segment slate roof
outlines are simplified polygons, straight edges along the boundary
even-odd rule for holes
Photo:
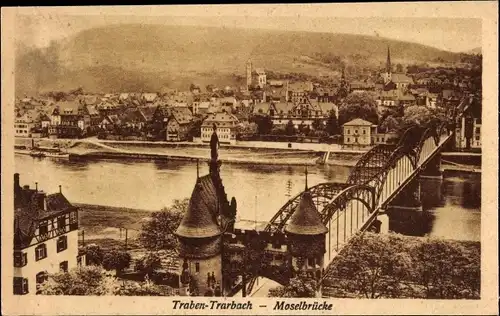
[[[191,112],[188,108],[173,108],[171,111],[171,117],[173,117],[180,125],[187,124],[191,123],[193,119],[193,116]]]
[[[372,124],[372,123],[362,119],[358,118],[355,119],[350,121],[344,124],[344,126],[371,126],[375,124]]]
[[[405,74],[404,74],[395,73],[391,74],[391,81],[395,83],[406,83],[413,84],[413,79]]]
[[[238,119],[232,114],[227,113],[223,112],[219,112],[217,113],[213,113],[211,114],[203,121],[202,126],[207,127],[212,127],[214,123],[219,127],[235,127],[238,123]]]
[[[324,234],[328,232],[328,230],[322,222],[320,215],[315,206],[313,202],[312,197],[309,191],[307,191],[302,194],[301,199],[298,205],[296,210],[293,214],[288,224],[285,229],[285,232],[297,235],[319,235]]]
[[[189,203],[188,209],[176,231],[176,235],[188,238],[206,238],[218,236],[221,232],[216,220],[216,216],[218,209],[218,201],[216,188],[209,174],[198,179],[193,190]]]
[[[61,213],[65,213],[76,208],[64,197],[63,193],[47,194],[39,190],[21,187],[14,185],[14,246],[22,248],[28,246],[33,238],[38,222],[43,219],[55,216]]]

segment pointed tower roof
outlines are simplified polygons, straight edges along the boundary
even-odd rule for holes
[[[217,196],[214,185],[210,176],[203,176],[205,177],[198,178],[190,199],[188,209],[176,231],[177,236],[189,238],[207,238],[216,236],[222,233],[216,221],[216,217],[218,205]]]
[[[322,222],[320,215],[315,206],[312,199],[312,196],[309,191],[305,191],[302,195],[299,203],[296,210],[292,216],[289,223],[285,228],[285,232],[294,234],[299,235],[317,235],[324,234],[328,232],[328,230]]]

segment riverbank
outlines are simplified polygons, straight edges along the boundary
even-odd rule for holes
[[[261,142],[239,142],[235,145],[221,144],[219,151],[219,158],[222,162],[238,164],[284,165],[299,166],[322,164],[346,166],[354,166],[359,158],[367,151],[361,150],[342,149],[339,145],[290,143],[290,148],[287,143]],[[209,144],[181,142],[177,143],[167,142],[119,141],[98,140],[95,137],[81,140],[61,139],[35,139],[35,145],[48,147],[57,146],[70,154],[72,159],[115,159],[142,160],[146,159],[161,160],[208,160],[210,156]],[[25,138],[16,138],[16,145],[30,147],[33,139]],[[324,160],[326,152],[330,152],[326,161]]]

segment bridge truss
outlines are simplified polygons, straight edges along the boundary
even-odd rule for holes
[[[453,131],[448,131],[445,124],[438,126],[433,126],[425,129],[417,126],[410,127],[403,134],[398,144],[394,145],[378,145],[374,147],[360,158],[345,183],[321,183],[308,189],[312,196],[323,222],[329,230],[326,243],[327,249],[325,261],[329,263],[353,235],[360,231],[366,230],[373,222],[382,209],[386,207],[398,193],[402,191],[438,153],[448,140],[452,138]],[[295,211],[299,203],[302,192],[286,202],[267,224],[265,230],[269,232],[284,232],[287,222]],[[246,293],[250,293],[257,277],[250,279]]]

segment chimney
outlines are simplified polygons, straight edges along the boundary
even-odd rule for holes
[[[19,173],[15,173],[14,176],[14,188],[15,190],[20,188],[20,175]]]
[[[62,193],[62,187],[63,186],[59,185],[59,193]]]
[[[38,191],[38,182],[35,182],[35,189],[37,193]]]
[[[25,185],[24,184],[23,189],[28,190],[30,189],[29,185]]]

